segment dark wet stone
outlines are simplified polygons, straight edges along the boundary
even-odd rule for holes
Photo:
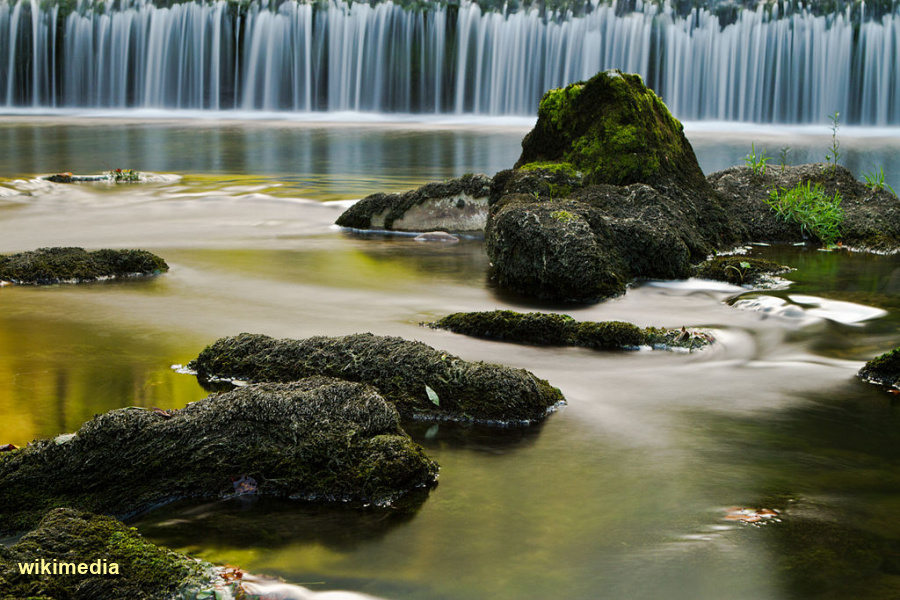
[[[94,515],[67,508],[58,508],[47,513],[36,529],[22,537],[14,546],[7,548],[0,546],[0,599],[103,600],[155,600],[174,597],[192,597],[203,588],[209,588],[213,580],[211,565],[149,543],[135,530],[110,517]],[[38,574],[20,574],[19,564],[37,565]],[[77,573],[77,565],[86,564],[85,573]],[[44,565],[51,574],[39,572]]]
[[[564,399],[560,391],[527,371],[498,365],[469,362],[421,343],[400,338],[361,334],[338,337],[315,337],[302,340],[277,340],[267,336],[243,333],[237,336],[220,339],[203,350],[191,365],[201,379],[232,378],[254,382],[269,381],[290,381],[314,375],[332,376],[372,384],[405,417],[486,422],[528,422],[542,420],[552,408]],[[438,400],[430,397],[429,388]]]
[[[506,310],[452,314],[428,325],[434,328],[444,329],[457,333],[486,339],[535,345],[577,346],[599,349],[631,349],[641,346],[698,348],[709,344],[713,340],[706,334],[685,330],[674,330],[662,328],[650,328],[642,329],[630,323],[618,321],[599,322],[577,321],[568,315],[551,313],[522,313]]]
[[[792,166],[768,168],[765,174],[754,175],[749,168],[737,166],[711,174],[708,178],[711,185],[720,193],[726,210],[747,229],[745,238],[749,241],[794,243],[801,242],[819,243],[808,233],[803,231],[798,223],[780,219],[765,202],[773,190],[791,189],[802,183],[821,184],[826,196],[833,198],[836,192],[841,195],[844,218],[840,228],[842,245],[862,249],[890,251],[900,248],[900,200],[887,189],[873,190],[854,178],[849,170],[839,164],[833,171],[831,164],[817,163]]]
[[[790,268],[766,259],[754,258],[738,255],[731,256],[719,256],[711,258],[696,267],[695,274],[699,278],[723,281],[737,285],[750,285],[763,282],[775,275],[781,274],[791,270]]]
[[[858,377],[874,383],[890,387],[900,387],[900,348],[897,348],[881,355],[869,361],[862,367],[858,373]]]
[[[430,231],[435,230],[458,231],[479,231],[483,229],[487,213],[487,200],[490,192],[491,178],[485,175],[469,174],[457,179],[429,183],[417,189],[400,194],[374,194],[362,199],[344,212],[335,223],[340,226],[358,229],[380,229],[402,231]]]
[[[386,502],[434,481],[438,466],[400,429],[397,411],[369,386],[319,376],[292,383],[251,386],[212,396],[167,414],[139,408],[118,409],[91,419],[73,436],[38,441],[24,449],[0,454],[0,532],[23,531],[33,526],[48,509],[63,505],[122,518],[180,498],[234,496],[234,481],[253,479],[253,493],[316,501]]]
[[[118,250],[106,249],[89,251],[76,247],[54,247],[7,255],[0,256],[0,280],[20,284],[54,284],[62,282],[87,282],[105,278],[120,278],[138,275],[145,276],[156,275],[168,271],[169,267],[163,259],[149,252],[141,250]]]

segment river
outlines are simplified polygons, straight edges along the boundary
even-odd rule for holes
[[[0,253],[57,245],[143,248],[164,256],[172,270],[160,278],[75,285],[0,288],[0,443],[17,443],[74,430],[95,414],[126,405],[180,407],[206,395],[193,377],[175,371],[217,338],[245,331],[294,338],[368,331],[422,341],[463,357],[526,368],[562,389],[569,403],[538,427],[497,429],[464,425],[409,423],[407,429],[441,466],[439,485],[416,510],[322,508],[266,500],[180,503],[146,514],[134,523],[152,540],[220,564],[229,563],[319,591],[342,589],[392,599],[646,598],[741,599],[896,597],[900,590],[900,480],[900,418],[894,396],[854,378],[862,362],[897,345],[900,326],[900,261],[897,257],[757,245],[751,252],[796,267],[785,289],[755,291],[707,282],[636,282],[623,297],[590,306],[546,305],[502,292],[491,283],[481,239],[466,239],[455,245],[420,243],[407,236],[359,235],[331,225],[350,199],[472,172],[493,173],[514,163],[529,123],[233,121],[150,119],[140,121],[31,116],[0,119],[0,144],[14,150],[0,156]],[[573,348],[536,348],[472,339],[418,325],[452,312],[499,308],[557,310],[583,320],[627,320],[642,326],[699,327],[711,330],[718,342],[702,352],[602,352]],[[741,161],[753,142],[773,156],[789,145],[788,162],[823,161],[831,139],[826,127],[785,130],[687,125],[688,134],[706,173]],[[890,184],[900,189],[897,139],[864,129],[838,132],[846,153],[841,161],[857,174],[883,166]],[[55,186],[34,177],[59,171],[98,172],[119,167],[169,174],[157,184]],[[777,509],[781,516],[761,526],[725,518],[736,507]]]

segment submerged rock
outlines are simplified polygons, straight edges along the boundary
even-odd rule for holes
[[[85,282],[108,278],[118,278],[139,275],[143,276],[156,275],[168,271],[169,267],[163,259],[149,252],[141,250],[116,250],[106,249],[89,251],[76,247],[54,247],[7,255],[0,256],[0,280],[20,284],[36,284],[41,285],[65,282]]]
[[[0,598],[19,599],[24,598],[62,600],[154,600],[177,597],[194,597],[202,589],[210,587],[213,578],[211,566],[148,542],[135,530],[109,517],[94,515],[67,508],[58,508],[47,513],[37,528],[24,536],[11,548],[0,547]],[[20,565],[32,569],[32,573],[22,573]],[[79,565],[85,565],[80,573]]]
[[[357,202],[341,215],[336,222],[338,226],[360,229],[381,229],[399,231],[430,231],[435,230],[458,231],[483,231],[487,215],[487,208],[491,179],[485,175],[469,174],[457,179],[430,183],[417,189],[400,194],[373,194]]]
[[[794,243],[806,241],[819,243],[815,236],[801,228],[799,223],[780,219],[766,202],[772,191],[791,190],[799,184],[821,184],[824,195],[831,198],[840,193],[844,218],[840,226],[840,240],[844,246],[881,251],[894,251],[900,248],[900,202],[894,194],[886,189],[874,190],[854,178],[849,170],[839,164],[835,169],[830,164],[819,163],[766,169],[764,174],[753,174],[748,167],[734,167],[711,174],[708,178],[711,185],[720,193],[726,210],[746,228],[745,238],[749,241]]]
[[[527,371],[498,365],[468,362],[419,342],[408,341],[401,338],[361,334],[333,338],[315,337],[302,340],[277,340],[267,336],[244,333],[236,336],[221,339],[204,349],[191,365],[201,379],[230,378],[251,381],[290,381],[314,375],[337,377],[371,384],[406,417],[487,422],[528,422],[542,420],[551,408],[564,400],[560,391]]]
[[[632,349],[640,346],[697,348],[710,344],[713,338],[703,332],[660,328],[650,328],[642,329],[632,324],[619,321],[597,322],[579,322],[568,315],[549,313],[519,313],[507,310],[482,312],[453,313],[428,326],[475,337],[518,343],[540,345],[578,346],[599,349]]]
[[[723,281],[736,285],[749,285],[771,280],[772,276],[788,272],[790,268],[766,259],[754,258],[738,255],[731,256],[719,256],[711,258],[696,267],[695,274],[699,278]]]
[[[499,284],[525,294],[556,300],[591,301],[624,293],[627,283],[636,277],[681,278],[691,275],[691,263],[701,261],[715,249],[734,246],[741,238],[738,227],[730,218],[706,180],[679,123],[638,76],[609,70],[583,82],[548,92],[541,102],[536,126],[523,142],[523,152],[514,170],[497,173],[492,184],[490,211],[486,228],[486,246]]]
[[[858,373],[858,377],[873,383],[896,388],[900,388],[900,348],[897,348],[881,355],[869,361],[862,367]]]
[[[237,492],[234,481],[253,479],[253,493],[319,501],[387,502],[416,488],[433,484],[438,468],[400,428],[397,411],[369,386],[318,376],[289,384],[272,384],[244,387],[195,402],[180,410],[164,411],[127,408],[96,416],[69,439],[41,440],[24,449],[0,454],[0,533],[24,530],[32,527],[49,507],[67,506],[123,518],[179,498],[234,496]]]

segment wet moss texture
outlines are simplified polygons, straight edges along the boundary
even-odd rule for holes
[[[176,597],[193,597],[201,588],[208,587],[212,579],[211,566],[148,542],[135,530],[114,519],[65,508],[51,510],[41,521],[37,528],[24,536],[11,548],[0,547],[0,600],[44,599],[61,600],[156,600]],[[98,574],[21,574],[18,563],[33,564],[54,563],[58,572],[62,573],[60,563],[97,565]],[[117,565],[118,575],[109,574],[112,563]],[[101,574],[104,564],[108,573]]]
[[[900,387],[900,348],[896,348],[869,361],[862,367],[858,373],[859,378],[878,384],[891,387]]]
[[[580,322],[565,314],[531,312],[523,313],[507,310],[450,314],[428,326],[480,338],[535,345],[577,346],[605,350],[632,349],[642,346],[699,348],[712,342],[707,334],[661,328],[640,328],[630,323],[618,321],[596,322]]]
[[[469,362],[421,343],[400,338],[361,334],[333,338],[315,337],[303,340],[277,339],[262,335],[245,334],[221,339],[204,349],[191,365],[201,379],[232,378],[254,382],[269,381],[290,381],[314,375],[332,376],[372,384],[405,417],[485,422],[528,422],[542,420],[551,408],[564,400],[559,390],[525,370],[490,364]]]
[[[62,282],[86,282],[106,278],[118,278],[139,275],[147,276],[162,274],[170,269],[163,259],[149,252],[141,250],[116,250],[106,249],[89,251],[76,247],[54,247],[8,255],[0,256],[0,280],[20,284],[54,284]]]
[[[790,268],[766,259],[754,258],[739,255],[714,257],[697,266],[695,274],[699,278],[723,281],[737,285],[750,285],[762,282],[775,275],[787,272]]]
[[[398,412],[370,386],[317,376],[292,383],[249,386],[209,397],[168,413],[138,408],[119,409],[93,418],[74,435],[39,441],[26,448],[0,454],[0,533],[22,531],[33,527],[48,509],[64,506],[124,518],[182,497],[224,497],[239,491],[234,482],[249,476],[254,482],[251,492],[314,501],[349,501],[383,503],[434,482],[438,468],[400,428]]]

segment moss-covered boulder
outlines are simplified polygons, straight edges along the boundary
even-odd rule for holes
[[[73,600],[156,600],[178,597],[194,597],[201,589],[209,587],[213,579],[211,566],[148,542],[135,530],[110,517],[94,515],[67,508],[59,508],[49,512],[34,531],[29,532],[10,548],[0,547],[0,600],[24,599]],[[32,571],[23,574],[21,565]]]
[[[766,202],[772,191],[790,190],[801,184],[820,185],[825,196],[831,199],[840,194],[843,219],[839,226],[840,234],[839,238],[843,245],[856,248],[891,252],[900,248],[900,201],[889,189],[873,189],[856,179],[849,170],[840,165],[836,167],[821,163],[767,169],[765,173],[753,174],[748,167],[734,167],[711,174],[708,179],[722,199],[723,205],[732,218],[740,222],[746,230],[745,239],[751,241],[796,243],[800,242],[821,243],[808,231],[804,230],[798,222],[781,219]]]
[[[191,365],[201,380],[213,378],[231,378],[254,382],[271,381],[285,382],[315,375],[331,376],[371,384],[406,417],[486,422],[530,422],[542,420],[551,409],[563,400],[562,392],[527,371],[498,365],[468,362],[419,342],[370,334],[358,334],[341,337],[314,337],[303,340],[277,339],[262,335],[245,333],[221,339],[204,349]]]
[[[467,174],[461,178],[429,183],[417,189],[400,194],[377,193],[364,198],[345,211],[335,223],[339,226],[357,229],[379,229],[399,231],[479,231],[483,230],[487,215],[488,198],[492,179],[482,174]]]
[[[496,174],[491,187],[490,208],[485,235],[494,278],[501,286],[541,298],[581,302],[622,294],[628,282],[636,278],[681,278],[691,276],[693,263],[703,261],[713,250],[732,247],[743,239],[741,227],[732,220],[706,180],[679,123],[638,76],[608,70],[584,82],[548,92],[542,99],[536,126],[522,142],[523,150],[515,169]]]
[[[595,322],[576,321],[570,315],[538,312],[523,313],[507,310],[481,312],[455,313],[427,325],[435,328],[480,338],[535,345],[577,346],[604,350],[621,349],[633,349],[646,344],[657,348],[697,348],[705,346],[712,342],[712,338],[704,332],[661,328],[640,328],[633,324],[619,321]]]
[[[54,247],[19,253],[0,256],[0,281],[22,284],[36,284],[41,285],[68,282],[78,283],[110,278],[157,275],[167,271],[169,267],[163,259],[149,252],[141,250],[118,250],[106,249],[89,251],[76,247]]]
[[[736,285],[754,285],[771,281],[773,276],[787,272],[790,268],[769,260],[738,255],[712,257],[699,265],[695,268],[695,276],[704,279],[723,281]]]
[[[311,378],[284,385],[271,384],[245,387],[207,398],[171,412],[133,408],[116,410],[94,417],[74,435],[39,441],[26,448],[0,454],[0,533],[31,528],[48,509],[62,505],[121,518],[184,497],[218,497],[247,492],[316,501],[353,501],[382,503],[433,482],[438,468],[400,428],[397,411],[369,386],[327,378]]]
[[[681,123],[673,117],[658,96],[646,86],[639,75],[611,70],[599,73],[589,80],[546,92],[539,104],[537,125],[522,141],[523,152],[515,166],[522,169],[532,163],[551,162],[566,162],[583,173],[586,184],[600,184],[627,185],[640,182],[655,185],[675,184],[692,188],[705,188],[707,184],[691,146],[684,135]]]
[[[869,361],[862,367],[858,373],[858,377],[873,383],[890,387],[900,388],[900,348],[897,348],[881,355]]]

